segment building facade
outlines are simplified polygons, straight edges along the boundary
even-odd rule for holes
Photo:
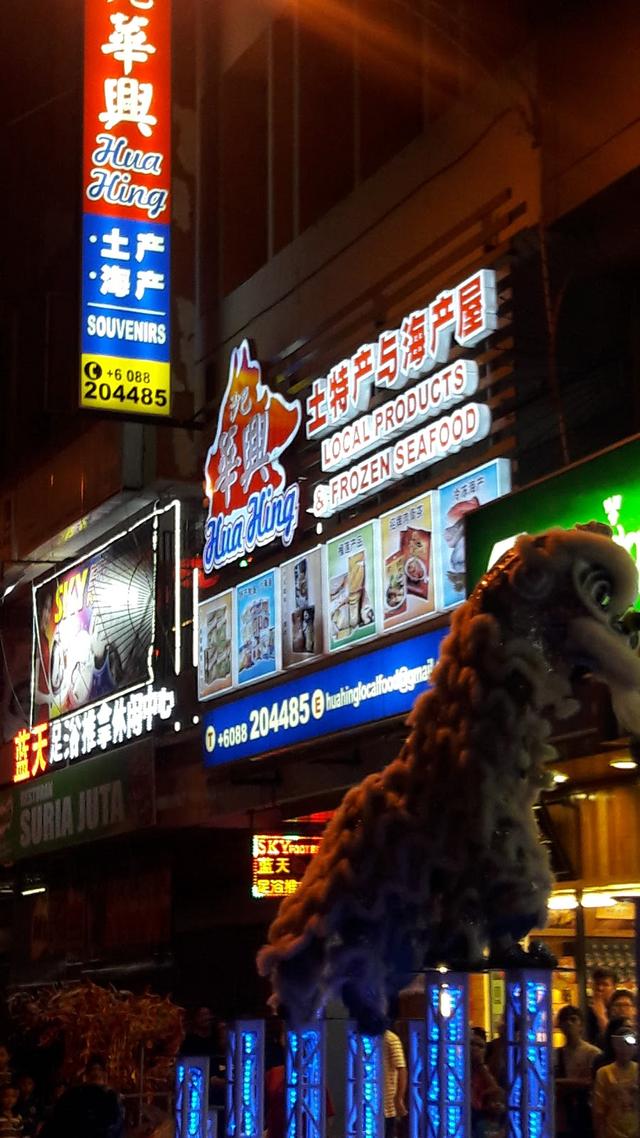
[[[630,75],[640,33],[633,4],[516,5],[356,0],[327,4],[145,0],[70,0],[3,17],[23,73],[4,77],[8,217],[2,297],[2,432],[0,505],[3,775],[7,841],[1,947],[9,984],[92,975],[149,977],[186,1001],[211,1000],[225,1015],[260,1010],[264,994],[251,962],[286,881],[251,869],[251,837],[293,832],[314,836],[347,787],[394,756],[404,736],[405,713],[426,683],[452,608],[464,598],[464,516],[475,508],[638,434],[637,119]],[[640,872],[602,860],[615,817],[633,831],[636,775],[609,768],[609,757],[626,753],[607,703],[594,687],[586,713],[561,743],[564,775],[541,813],[565,890],[633,884]],[[101,347],[91,337],[87,306],[119,305],[124,237],[139,240],[143,202],[146,242],[172,252],[160,302],[157,273],[131,286],[132,325],[168,304],[171,345],[123,345],[104,317]],[[566,968],[557,991],[576,990],[600,950],[628,964],[629,917],[617,910],[587,929],[558,927]],[[104,103],[100,142],[88,142],[87,110],[121,80],[142,82],[149,61],[158,66],[147,134]],[[161,387],[170,373],[170,399],[160,416],[117,400],[118,381],[91,369],[128,351]],[[148,194],[129,205],[105,179],[121,177],[124,149]],[[91,239],[106,236],[110,277],[91,261]],[[60,655],[57,610],[74,644]],[[99,589],[79,595],[101,572],[108,585],[100,606]],[[148,187],[170,195],[155,218]],[[125,29],[136,21],[137,49],[127,58]],[[95,58],[110,70],[91,86]],[[47,892],[22,896],[31,881]],[[67,696],[52,683],[57,665]]]

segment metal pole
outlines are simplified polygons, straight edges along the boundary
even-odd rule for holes
[[[426,1138],[426,1130],[425,1121],[427,1094],[426,1075],[426,1024],[420,1020],[411,1020],[408,1025],[409,1031],[409,1054],[408,1071],[409,1089],[408,1116],[409,1138]]]
[[[346,1138],[383,1138],[384,1126],[382,1037],[361,1034],[351,1024],[348,1029],[347,1050],[347,1085]]]
[[[426,1118],[425,1138],[470,1138],[470,1067],[468,1037],[469,1002],[467,975],[460,973],[431,971],[426,974]]]
[[[264,1127],[264,1021],[236,1021],[229,1029],[227,1043],[227,1105],[225,1134],[230,1138],[261,1138]]]
[[[505,1016],[507,1059],[507,1138],[554,1138],[554,1099],[552,1045],[551,972],[539,970],[519,970],[506,973],[506,1001]]]
[[[175,1129],[175,1138],[207,1138],[208,1095],[209,1081],[209,1057],[189,1057],[179,1058],[176,1068]]]
[[[285,1061],[286,1083],[286,1113],[285,1138],[324,1138],[326,1113],[325,1068],[325,1023],[319,1021],[295,1031],[287,1031]]]

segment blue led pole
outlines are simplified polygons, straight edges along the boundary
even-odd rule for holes
[[[227,1042],[227,1102],[225,1135],[229,1138],[262,1138],[264,1109],[264,1021],[237,1021],[229,1027]]]
[[[319,1020],[299,1030],[287,1032],[285,1061],[286,1081],[286,1117],[285,1138],[324,1138],[325,1132],[326,1097],[325,1084],[325,1023]]]
[[[552,1138],[554,1131],[554,1103],[552,1042],[551,972],[539,970],[519,970],[506,973],[506,1008],[507,1088],[507,1138]]]
[[[205,1057],[180,1057],[176,1066],[175,1121],[175,1138],[207,1138],[209,1067],[209,1059]]]
[[[361,1034],[350,1025],[347,1038],[346,1138],[384,1138],[383,1054],[383,1037]]]
[[[409,1020],[408,1025],[409,1034],[408,1039],[409,1050],[408,1067],[408,1118],[409,1138],[426,1138],[426,1127],[425,1123],[427,1090],[426,1081],[426,1024],[420,1020]]]
[[[470,1138],[470,1081],[468,1031],[468,977],[461,973],[431,971],[426,973],[426,1097],[425,1138]]]

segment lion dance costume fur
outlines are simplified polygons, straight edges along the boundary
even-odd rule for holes
[[[331,997],[340,996],[362,1032],[383,1032],[398,992],[416,970],[441,963],[464,967],[526,959],[517,942],[533,927],[544,925],[552,880],[547,851],[540,838],[533,809],[548,776],[544,766],[556,755],[549,743],[550,717],[566,718],[578,709],[572,685],[587,671],[608,684],[620,724],[640,735],[640,661],[636,654],[638,614],[631,612],[639,588],[635,563],[611,538],[609,528],[594,523],[569,531],[553,530],[536,537],[523,536],[488,572],[454,616],[429,691],[418,699],[408,721],[411,732],[397,759],[350,790],[327,827],[321,845],[297,892],[283,901],[257,959],[260,973],[271,978],[274,1002],[292,1027],[310,1022]]]

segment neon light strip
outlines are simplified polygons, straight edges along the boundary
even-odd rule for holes
[[[180,568],[181,554],[181,503],[177,498],[174,503],[175,507],[174,554],[175,561],[174,568],[174,622],[175,626],[174,639],[174,662],[175,674],[179,676],[181,669],[181,596],[180,592],[181,582]]]
[[[193,613],[192,628],[192,666],[197,669],[199,665],[199,569],[195,568],[192,575],[193,599],[192,609]]]

